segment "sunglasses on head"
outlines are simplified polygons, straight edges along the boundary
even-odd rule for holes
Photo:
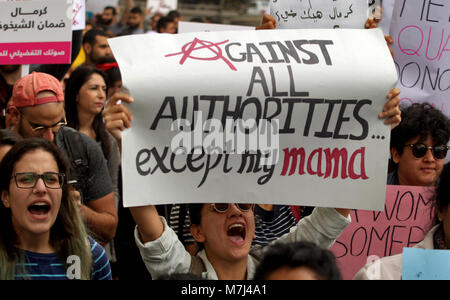
[[[214,210],[220,213],[224,213],[227,212],[232,204],[230,203],[214,203],[210,205],[214,208]],[[242,211],[245,212],[249,211],[252,209],[253,209],[254,204],[249,204],[238,203],[234,204]]]
[[[407,146],[411,148],[412,150],[413,155],[417,158],[421,158],[425,156],[428,150],[431,150],[434,157],[436,159],[440,160],[445,158],[450,147],[445,145],[433,146],[434,147],[428,146],[424,145],[426,144],[420,143],[417,143],[413,144],[406,144],[405,147]]]

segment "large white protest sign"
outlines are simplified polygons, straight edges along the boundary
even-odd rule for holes
[[[246,30],[250,30],[255,29],[255,27],[235,25],[221,24],[214,24],[194,22],[190,22],[180,21],[178,24],[178,33],[199,32],[223,31],[231,31]]]
[[[449,104],[450,94],[450,21],[449,16],[450,2],[443,0],[408,1],[396,1],[393,13],[391,28],[391,35],[394,39],[394,48],[395,60],[399,76],[398,86],[401,90],[401,99],[403,104],[429,102],[448,116],[450,116],[450,108]]]
[[[38,0],[34,1],[26,1],[0,2],[0,64],[59,64],[70,63],[71,54],[72,22],[73,9],[72,0],[65,1],[55,0]]]
[[[110,6],[115,7],[119,5],[119,0],[86,0],[86,8],[88,12],[98,13],[102,13],[105,7]]]
[[[396,71],[381,30],[330,30],[237,31],[189,33],[176,35],[151,35],[129,36],[110,39],[109,43],[119,64],[124,83],[136,101],[129,106],[133,114],[132,128],[124,132],[122,161],[124,186],[124,205],[129,206],[152,204],[198,202],[241,202],[279,204],[289,204],[383,210],[389,146],[390,128],[377,117],[386,101],[386,96],[397,80]],[[252,155],[241,155],[242,144],[253,150]],[[184,155],[175,150],[182,144],[189,150]],[[251,130],[242,130],[242,121],[249,121]],[[267,164],[267,156],[274,161],[274,165]]]
[[[177,8],[178,0],[147,0],[147,8],[150,12],[152,14],[160,13],[164,15],[168,13],[169,11],[178,9]]]
[[[277,28],[282,29],[311,28],[363,28],[370,12],[368,0],[287,0],[283,1],[271,1],[269,9],[270,13],[275,19],[277,23]]]

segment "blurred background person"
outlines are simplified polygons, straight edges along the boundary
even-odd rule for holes
[[[0,129],[0,163],[6,154],[17,142],[21,140],[21,139],[22,138],[12,131],[7,129]]]

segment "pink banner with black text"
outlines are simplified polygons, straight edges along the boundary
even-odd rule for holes
[[[344,279],[352,279],[357,272],[367,263],[383,257],[402,253],[404,247],[412,247],[421,241],[432,225],[434,211],[432,201],[434,193],[434,188],[427,187],[401,186],[388,185],[386,189],[385,211],[352,210],[351,214],[352,222],[349,226],[330,249],[335,255],[341,272]]]

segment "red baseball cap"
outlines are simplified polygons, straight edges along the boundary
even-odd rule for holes
[[[14,84],[13,91],[13,101],[12,105],[18,108],[34,106],[47,103],[58,102],[64,102],[64,95],[61,83],[54,77],[45,73],[34,72],[24,77]],[[49,91],[55,94],[54,96],[43,97],[37,98],[38,94],[45,91]]]

